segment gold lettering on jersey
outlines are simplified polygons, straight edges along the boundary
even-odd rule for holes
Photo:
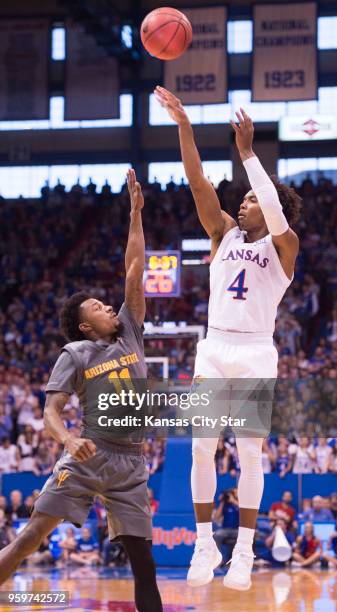
[[[115,359],[107,361],[85,370],[84,373],[86,379],[90,379],[115,369],[139,362],[139,358],[136,352],[131,354],[122,355],[119,360]]]
[[[132,354],[124,356],[123,355],[120,359],[120,362],[122,366],[133,364],[139,362],[139,359],[137,353],[132,353]]]

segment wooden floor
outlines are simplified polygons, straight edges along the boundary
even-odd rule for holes
[[[248,592],[242,593],[223,588],[221,576],[217,576],[210,585],[197,589],[188,588],[184,579],[185,572],[159,570],[158,582],[164,605],[165,612],[222,612],[226,610],[233,612],[337,612],[337,572],[332,570],[294,570],[285,571],[260,569],[253,573],[253,586]],[[45,571],[37,569],[31,570],[22,570],[2,586],[0,590],[55,591],[62,590],[69,591],[70,598],[69,607],[59,606],[9,606],[2,603],[0,607],[1,612],[20,610],[27,612],[34,610],[50,610],[80,612],[92,611],[135,612],[133,600],[133,584],[129,574],[118,570],[97,570],[92,568]]]

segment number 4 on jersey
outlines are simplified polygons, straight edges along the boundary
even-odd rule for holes
[[[236,293],[236,296],[233,296],[233,299],[247,300],[244,296],[244,292],[245,294],[248,290],[248,287],[244,287],[245,277],[246,270],[244,269],[238,274],[232,283],[228,288],[227,290]]]

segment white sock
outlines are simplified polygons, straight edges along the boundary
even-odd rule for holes
[[[240,526],[238,532],[238,538],[235,547],[245,551],[250,552],[252,551],[253,542],[255,531],[255,529],[252,529]]]
[[[196,523],[197,531],[197,538],[212,538],[213,536],[212,522],[208,522],[206,523]]]

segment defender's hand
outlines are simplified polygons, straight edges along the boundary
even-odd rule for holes
[[[189,123],[189,120],[184,108],[179,98],[175,96],[165,88],[157,86],[154,91],[154,95],[159,102],[163,108],[165,108],[172,119],[179,125],[181,125],[185,123]]]
[[[254,127],[253,123],[251,119],[246,113],[243,108],[240,108],[241,113],[235,112],[239,122],[238,126],[233,120],[230,120],[230,123],[233,128],[235,135],[236,145],[238,149],[240,154],[249,154],[250,157],[253,153],[252,149],[253,143],[254,131]]]
[[[92,440],[78,437],[74,437],[70,435],[66,440],[64,445],[66,450],[72,455],[72,457],[78,461],[83,461],[88,459],[92,457],[96,454],[96,446]]]
[[[129,169],[127,172],[127,181],[131,204],[131,212],[139,211],[143,208],[144,204],[144,198],[142,192],[140,183],[136,179],[136,175],[134,169]]]

